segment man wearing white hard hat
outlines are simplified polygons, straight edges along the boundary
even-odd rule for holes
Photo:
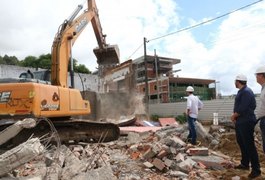
[[[235,99],[233,113],[230,119],[235,123],[236,139],[241,151],[241,163],[234,168],[236,169],[245,170],[249,170],[251,164],[252,170],[248,177],[253,178],[260,176],[261,174],[259,159],[254,139],[254,130],[256,123],[256,117],[254,112],[256,107],[256,103],[255,96],[253,92],[247,85],[247,77],[242,74],[238,74],[235,79],[235,87],[239,89]]]
[[[260,84],[262,88],[261,89],[260,100],[259,107],[257,109],[257,118],[260,122],[260,127],[262,135],[263,145],[263,150],[265,154],[265,66],[262,66],[258,68],[255,73],[256,77],[256,82]]]
[[[188,94],[187,101],[187,107],[186,111],[188,120],[189,131],[188,140],[191,144],[196,145],[197,137],[197,135],[195,125],[195,121],[196,121],[198,116],[198,112],[203,106],[203,104],[198,97],[193,94],[194,90],[195,89],[191,86],[188,86],[186,90],[187,94]]]

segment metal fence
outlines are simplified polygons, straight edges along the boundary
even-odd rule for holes
[[[220,99],[205,101],[203,101],[204,106],[202,110],[200,110],[198,118],[200,120],[213,120],[213,113],[218,113],[218,118],[223,119],[229,119],[233,111],[234,99],[235,98],[228,98],[224,99]],[[149,115],[158,115],[164,117],[175,117],[179,115],[183,115],[186,109],[186,102],[180,102],[176,103],[170,103],[150,104],[149,107]],[[257,106],[260,98],[256,98],[257,102]]]

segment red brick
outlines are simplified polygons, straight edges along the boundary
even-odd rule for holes
[[[208,156],[209,155],[209,151],[208,148],[190,148],[188,151],[189,155],[198,156]]]
[[[152,163],[155,167],[161,171],[165,168],[165,165],[163,161],[157,158],[155,158]]]
[[[159,123],[160,121],[161,126],[164,126],[162,127],[172,125],[176,126],[180,125],[176,122],[175,118],[159,118]]]
[[[166,154],[168,154],[166,150],[161,150],[156,157],[160,159],[161,159],[166,156],[168,155]]]
[[[132,152],[130,155],[131,159],[135,160],[138,159],[138,158],[140,154],[140,152],[136,151],[138,152]]]

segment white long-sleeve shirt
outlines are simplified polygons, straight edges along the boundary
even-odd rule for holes
[[[187,98],[187,111],[189,108],[189,113],[188,115],[193,118],[197,118],[198,117],[198,113],[199,109],[202,109],[203,108],[203,104],[198,97],[193,95],[194,94],[190,94]]]
[[[257,119],[258,119],[265,116],[265,83],[264,85],[263,83],[261,92],[260,97],[260,102],[257,113]]]

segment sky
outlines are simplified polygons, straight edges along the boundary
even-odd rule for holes
[[[265,57],[265,0],[235,12],[235,10],[258,1],[259,0],[224,0],[220,1],[206,0],[195,1],[189,0],[96,0],[103,33],[107,35],[106,40],[109,45],[118,45],[120,50],[120,62],[140,57],[144,55],[143,42],[144,37],[149,41],[146,45],[148,55],[154,55],[154,51],[159,56],[181,59],[181,63],[173,66],[174,70],[182,69],[174,76],[183,77],[209,79],[216,80],[217,91],[223,95],[235,94],[238,90],[234,86],[235,75],[242,74],[248,76],[248,86],[252,88],[255,93],[259,93],[261,87],[257,83],[254,75],[255,71],[259,66],[264,65]],[[15,56],[20,60],[30,55],[38,57],[43,54],[50,53],[53,40],[62,22],[69,17],[78,5],[82,4],[85,10],[87,6],[86,0],[16,0],[1,0],[0,13],[0,56]],[[73,45],[73,58],[77,59],[79,64],[84,64],[90,71],[95,71],[97,67],[96,58],[92,51],[98,45],[91,24],[89,24]],[[232,12],[226,16],[185,31],[181,30],[223,15]]]

